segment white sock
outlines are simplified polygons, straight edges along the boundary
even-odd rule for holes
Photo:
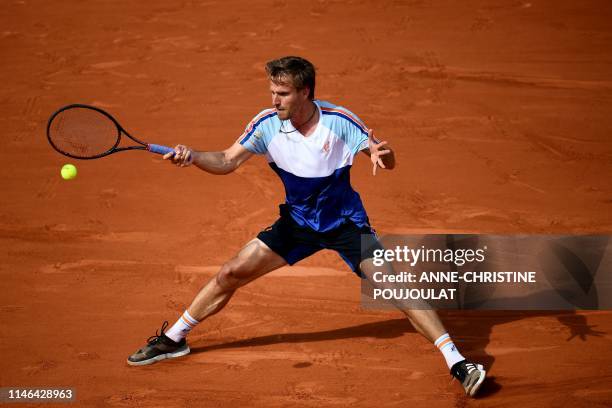
[[[437,348],[441,351],[445,359],[449,369],[456,363],[461,361],[465,359],[459,352],[457,348],[447,332],[437,339],[434,343]]]
[[[189,334],[189,333],[199,322],[189,315],[187,309],[182,315],[176,322],[165,334],[168,337],[175,342],[179,342]]]

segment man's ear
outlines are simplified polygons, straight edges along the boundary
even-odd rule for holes
[[[308,87],[302,87],[304,88],[300,89],[300,94],[306,99],[307,99],[310,93],[310,88]]]

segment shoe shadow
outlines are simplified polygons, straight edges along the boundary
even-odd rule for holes
[[[501,390],[502,386],[496,381],[496,377],[492,376],[490,377],[486,377],[483,383],[477,393],[475,397],[476,399],[480,399],[489,397],[495,394]]]

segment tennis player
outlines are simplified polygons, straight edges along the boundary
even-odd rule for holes
[[[196,151],[184,145],[175,146],[175,151],[163,157],[179,166],[194,166],[209,173],[222,175],[230,173],[255,154],[264,155],[273,171],[279,176],[285,187],[286,201],[280,207],[280,217],[274,224],[263,230],[220,268],[216,275],[203,286],[188,308],[166,332],[169,322],[164,322],[160,332],[150,338],[145,346],[130,356],[127,361],[129,365],[146,365],[168,358],[184,356],[190,352],[185,338],[196,325],[223,309],[238,288],[284,265],[292,265],[322,249],[335,249],[357,275],[364,277],[373,269],[371,260],[373,249],[380,248],[359,195],[350,185],[350,170],[357,153],[362,152],[371,158],[373,176],[378,168],[393,169],[395,165],[394,153],[385,141],[378,141],[371,130],[354,114],[345,108],[315,98],[315,67],[303,58],[289,56],[266,63],[273,106],[256,115],[236,142],[226,150],[217,152]],[[482,366],[467,361],[460,353],[435,312],[431,310],[408,310],[403,311],[416,329],[440,350],[453,376],[461,382],[467,394],[474,396],[487,374]],[[374,240],[370,250],[361,252],[361,235]]]

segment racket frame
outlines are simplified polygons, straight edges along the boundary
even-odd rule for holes
[[[156,146],[141,141],[128,133],[119,123],[114,117],[107,112],[97,107],[85,104],[70,104],[61,108],[52,114],[47,123],[47,138],[52,147],[61,154],[75,159],[86,160],[101,158],[116,152],[132,150],[147,150],[151,151],[151,146]],[[102,153],[92,156],[85,157],[81,156],[77,156],[70,153],[65,152],[61,150],[54,144],[50,133],[51,125],[56,116],[65,111],[74,108],[82,108],[96,111],[105,116],[113,122],[118,132],[115,144],[108,150]],[[121,141],[122,133],[130,139],[141,145],[139,146],[134,146],[118,147]]]

